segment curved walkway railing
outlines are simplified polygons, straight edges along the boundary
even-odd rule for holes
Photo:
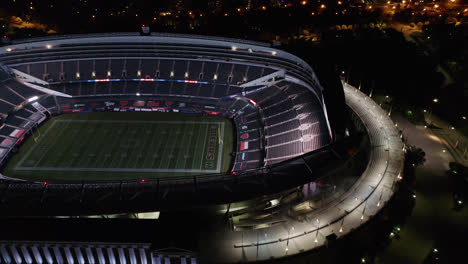
[[[403,146],[397,130],[385,111],[381,108],[371,99],[350,85],[343,83],[347,104],[361,119],[368,133],[371,146],[370,157],[367,168],[352,188],[333,203],[326,207],[308,214],[303,221],[290,220],[284,224],[258,230],[234,231],[227,231],[220,234],[219,240],[215,240],[217,248],[216,260],[228,262],[267,260],[273,258],[278,258],[310,250],[325,245],[327,236],[334,234],[339,238],[357,228],[379,212],[384,205],[393,195],[395,183],[403,168],[404,158]]]

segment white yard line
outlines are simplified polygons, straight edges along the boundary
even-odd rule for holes
[[[188,149],[189,153],[187,154],[191,155],[194,153],[190,153],[190,146],[192,145],[193,137],[194,139],[193,135],[194,133],[193,131],[195,127],[194,125],[192,128],[192,129],[191,133],[188,147],[189,147]],[[187,165],[187,159],[189,158],[184,158],[184,163],[183,168],[185,169]]]
[[[218,172],[219,173],[221,169],[222,158],[223,154],[223,149],[224,135],[224,131],[225,123],[222,123],[221,125],[221,129],[219,137],[221,138],[220,143],[219,141],[218,155],[218,159],[217,163],[216,172]]]
[[[206,128],[206,130],[204,134],[201,134],[205,136],[201,156],[200,166],[199,167],[201,171],[203,163],[205,152],[206,143],[208,136],[207,134],[209,129],[209,125],[207,125]]]
[[[160,135],[156,132],[158,132],[157,126],[155,127],[151,126],[150,129],[152,131],[154,131],[155,132],[151,134],[151,138],[149,151],[144,158],[142,165],[144,168],[147,163],[148,157],[154,155],[153,152],[149,152],[153,149],[153,146],[155,141],[154,139]],[[153,163],[154,162],[151,162],[151,166]]]

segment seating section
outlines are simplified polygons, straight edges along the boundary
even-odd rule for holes
[[[266,89],[259,88],[246,96],[257,103],[260,110],[261,119],[263,120],[262,132],[265,138],[265,164],[274,164],[300,155],[304,153],[316,150],[330,143],[330,137],[324,113],[319,102],[310,91],[296,84],[283,81],[281,81]],[[244,116],[249,121],[255,119],[254,114]]]
[[[91,59],[64,61],[40,62],[14,65],[14,68],[50,83],[50,88],[72,95],[84,95],[131,93],[135,91],[141,91],[147,93],[169,93],[175,85],[173,93],[196,96],[213,97],[220,97],[235,93],[243,92],[237,85],[256,79],[276,71],[269,67],[210,61],[204,61],[177,59],[164,59],[142,58],[140,59]],[[155,83],[144,84],[141,88],[140,83],[128,81],[118,85],[107,83],[102,87],[98,87],[93,83],[71,83],[85,80],[104,79],[141,79],[143,78],[174,80],[189,80],[213,83],[211,85],[202,89],[183,89],[185,84],[181,83],[166,85],[161,90],[155,89]]]

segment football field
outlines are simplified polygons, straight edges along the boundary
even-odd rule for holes
[[[233,129],[230,121],[219,117],[177,113],[141,112],[104,112],[100,113],[83,113],[67,114],[55,117],[45,123],[35,134],[36,140],[32,136],[20,147],[19,152],[9,161],[5,174],[11,177],[36,180],[106,180],[137,179],[223,173],[229,170],[233,148]]]

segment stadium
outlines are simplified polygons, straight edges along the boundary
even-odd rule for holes
[[[320,246],[344,235],[367,221],[390,199],[403,166],[403,146],[398,132],[386,113],[362,92],[338,80],[320,78],[307,62],[287,52],[272,48],[266,43],[202,36],[152,33],[149,37],[134,33],[59,36],[18,41],[0,49],[0,116],[0,159],[2,171],[0,183],[0,214],[4,216],[53,217],[156,213],[171,220],[160,224],[163,228],[171,228],[179,223],[181,217],[199,215],[203,219],[222,219],[222,223],[210,228],[185,224],[185,229],[203,229],[203,241],[189,249],[196,254],[153,251],[154,247],[164,248],[169,234],[161,233],[160,244],[151,246],[93,246],[93,253],[87,244],[78,245],[72,253],[62,242],[49,243],[46,247],[64,248],[53,252],[56,261],[70,263],[104,257],[111,261],[153,263],[178,259],[176,263],[257,261],[297,254]],[[35,244],[18,241],[17,246],[0,251],[5,260],[32,259]],[[51,254],[38,252],[33,257],[53,264]]]

